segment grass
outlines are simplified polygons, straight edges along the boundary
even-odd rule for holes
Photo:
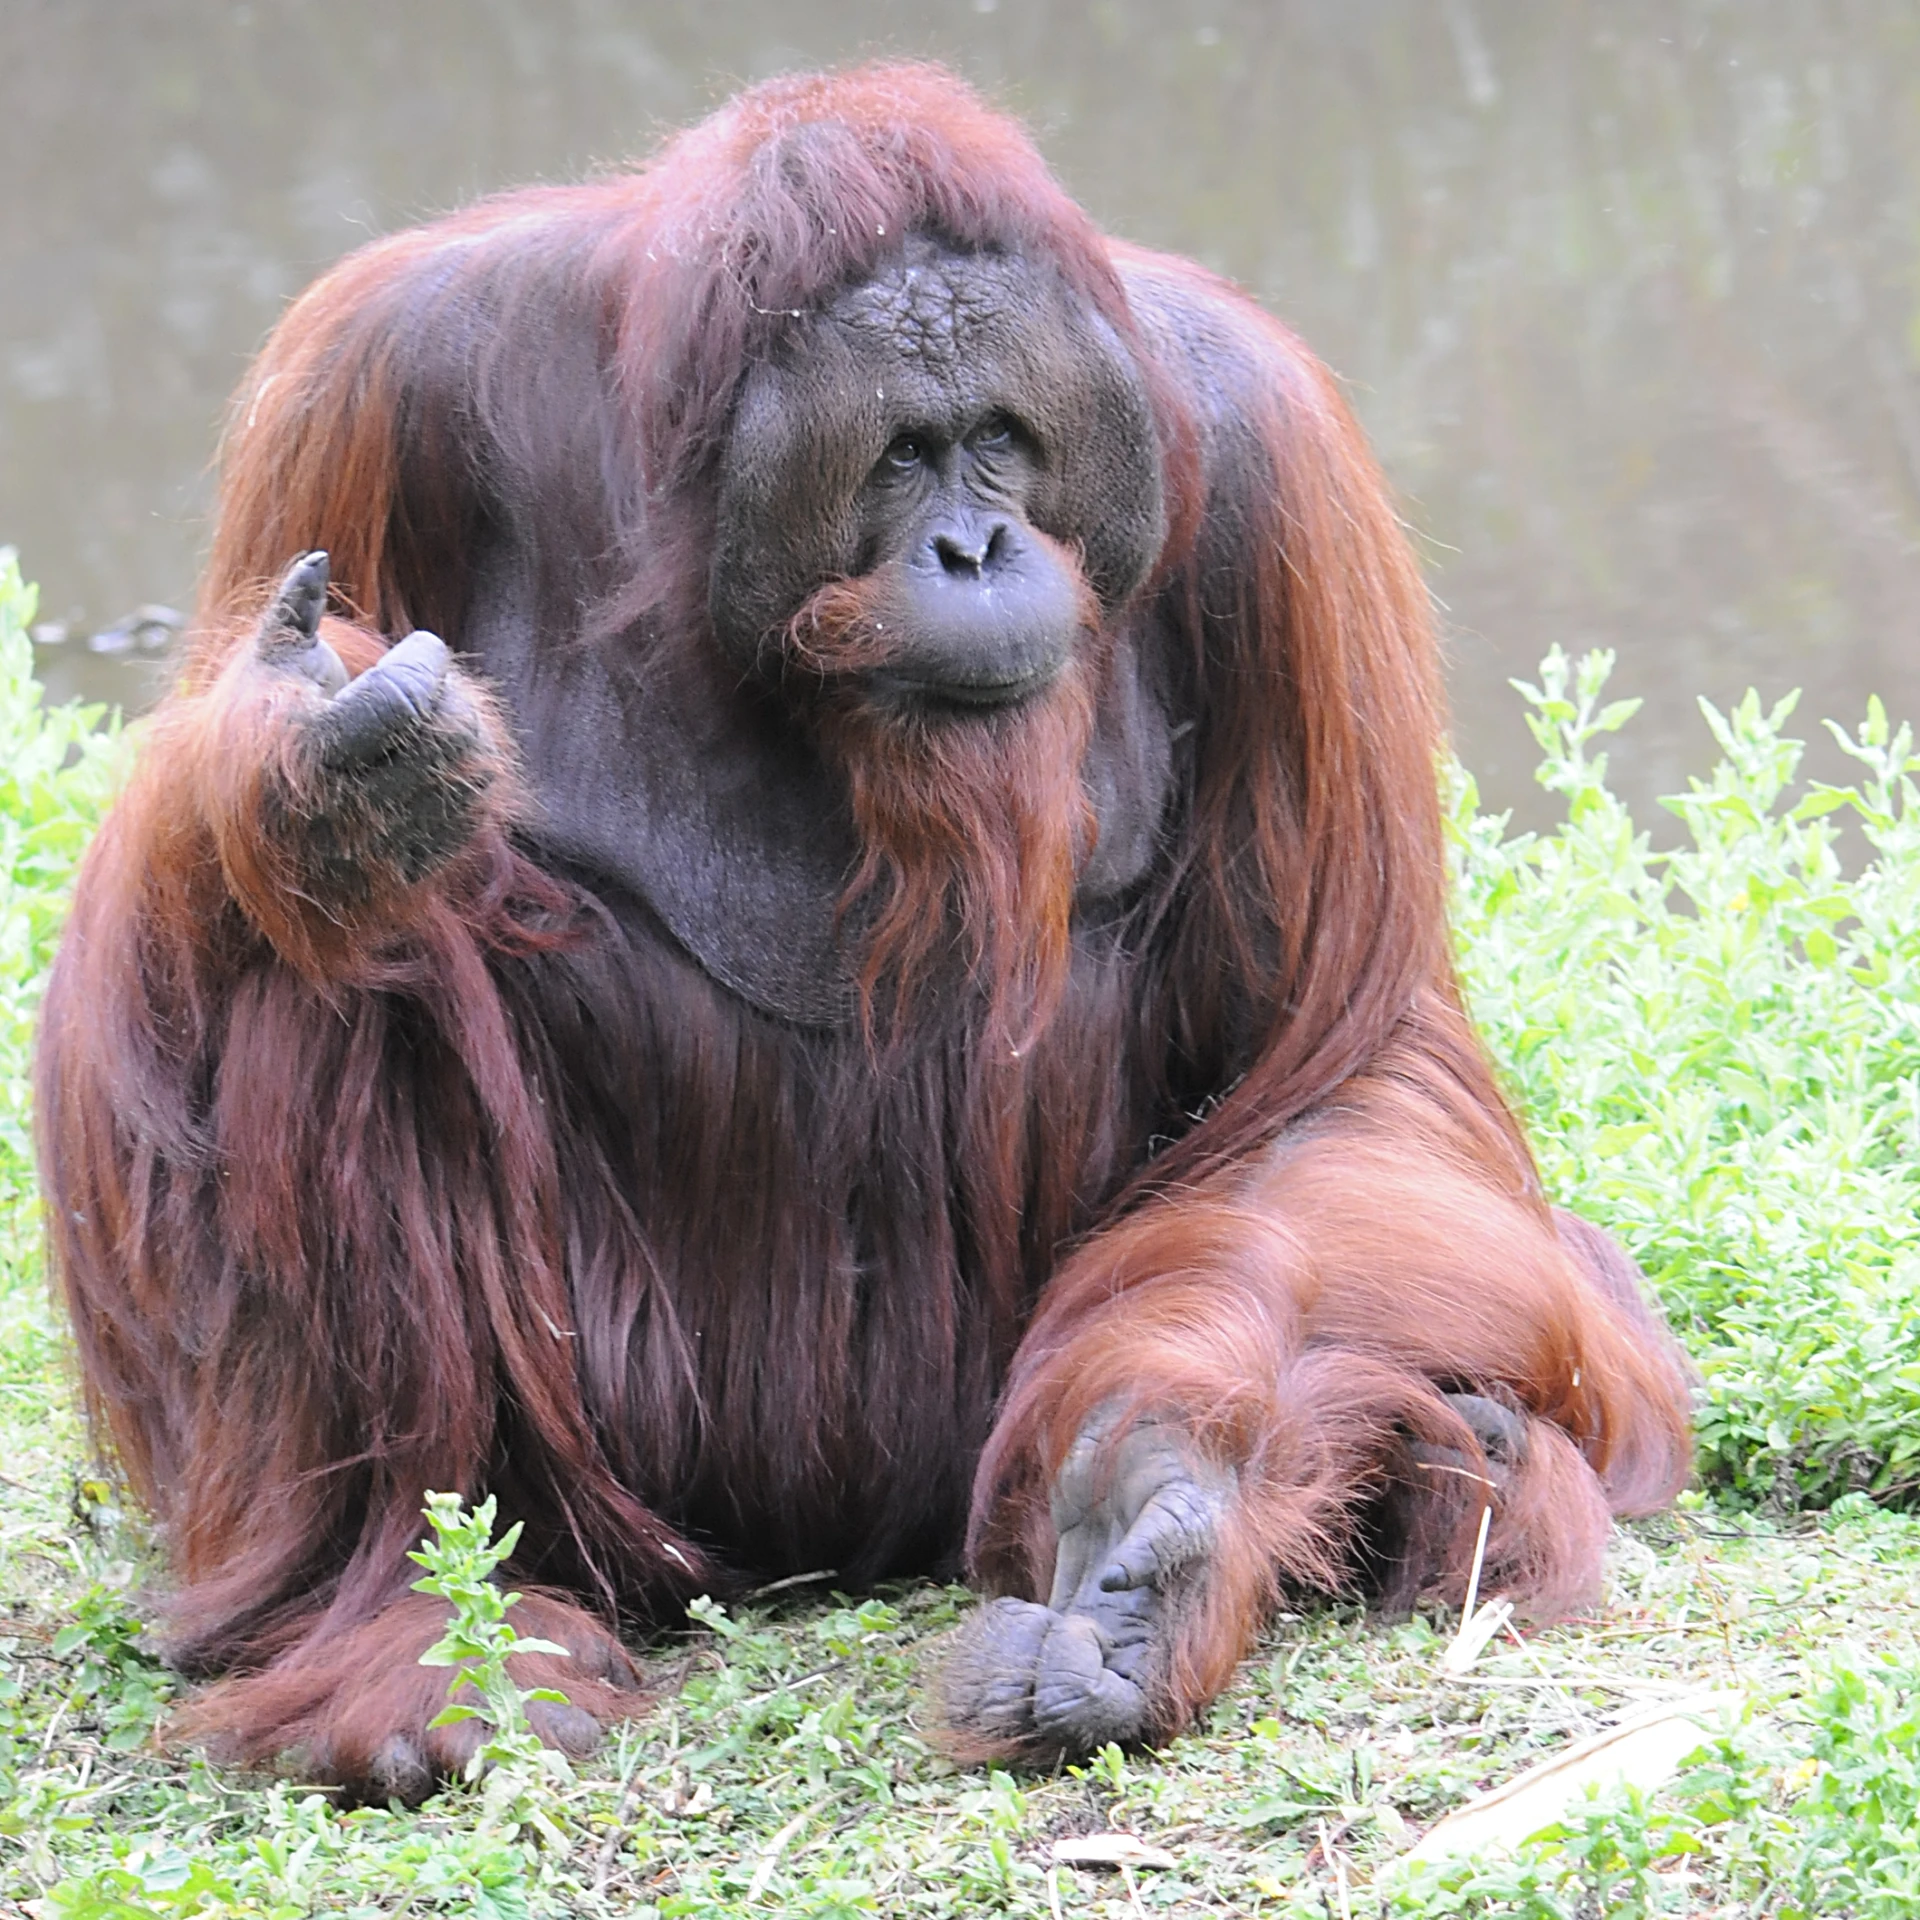
[[[1462,951],[1472,1000],[1531,1120],[1551,1189],[1620,1232],[1648,1268],[1703,1369],[1703,1488],[1672,1517],[1618,1535],[1603,1608],[1572,1627],[1492,1642],[1463,1674],[1442,1664],[1453,1621],[1369,1622],[1347,1607],[1281,1618],[1203,1727],[1166,1748],[1036,1777],[954,1768],[920,1736],[922,1664],[967,1598],[926,1584],[857,1599],[801,1587],[732,1614],[706,1604],[659,1659],[662,1703],[574,1767],[528,1745],[503,1663],[513,1617],[489,1582],[488,1516],[441,1507],[422,1551],[424,1576],[454,1609],[442,1655],[469,1675],[459,1699],[491,1722],[492,1769],[412,1813],[338,1810],[298,1780],[244,1778],[157,1750],[150,1737],[173,1683],[142,1651],[139,1592],[153,1571],[140,1525],[88,1461],[37,1261],[23,1075],[32,1009],[75,857],[110,785],[120,746],[94,714],[42,709],[29,675],[29,591],[0,563],[0,1752],[0,1910],[54,1920],[259,1915],[1215,1914],[1559,1916],[1912,1914],[1920,1904],[1920,1521],[1909,1515],[1920,1445],[1912,1324],[1920,1070],[1920,830],[1911,742],[1875,709],[1849,742],[1862,770],[1856,789],[1795,798],[1786,706],[1710,713],[1721,762],[1680,802],[1681,846],[1658,854],[1608,791],[1598,742],[1631,712],[1603,702],[1605,662],[1548,658],[1530,708],[1566,822],[1550,834],[1516,838],[1452,775]],[[1510,1853],[1416,1873],[1397,1863],[1412,1839],[1452,1806],[1632,1708],[1706,1687],[1739,1689],[1744,1719],[1657,1795],[1616,1788]],[[1053,1863],[1057,1840],[1129,1832],[1160,1852],[1105,1869]],[[1834,826],[1858,819],[1869,857],[1844,873]]]

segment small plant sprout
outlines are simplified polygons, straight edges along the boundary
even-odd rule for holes
[[[508,1831],[531,1826],[547,1844],[565,1847],[566,1839],[554,1820],[554,1794],[572,1784],[573,1772],[565,1756],[542,1742],[529,1723],[526,1708],[529,1700],[566,1704],[566,1694],[551,1688],[521,1689],[506,1665],[513,1653],[567,1654],[569,1650],[551,1641],[518,1635],[506,1617],[521,1596],[502,1591],[492,1576],[512,1554],[522,1528],[518,1522],[493,1539],[496,1503],[492,1495],[470,1511],[456,1492],[428,1492],[424,1511],[432,1531],[410,1557],[427,1570],[413,1589],[445,1600],[452,1610],[446,1633],[419,1658],[422,1665],[457,1668],[446,1706],[429,1725],[439,1727],[479,1719],[489,1730],[466,1764],[465,1779],[483,1781],[483,1817]],[[478,1702],[458,1698],[464,1691],[479,1695]]]

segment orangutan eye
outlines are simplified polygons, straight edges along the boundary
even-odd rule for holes
[[[1005,414],[994,414],[987,417],[971,434],[969,443],[974,450],[990,453],[1002,451],[1011,445],[1014,437],[1013,422]]]
[[[907,472],[919,468],[927,458],[925,444],[919,437],[911,434],[901,434],[888,445],[884,457],[884,464],[897,471]]]

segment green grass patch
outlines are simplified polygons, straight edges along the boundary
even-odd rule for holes
[[[530,1745],[504,1661],[513,1616],[492,1585],[488,1516],[438,1508],[422,1564],[453,1616],[439,1655],[468,1674],[459,1703],[488,1721],[492,1768],[413,1812],[339,1809],[299,1780],[246,1778],[156,1750],[150,1734],[173,1689],[141,1640],[140,1589],[153,1570],[142,1529],[87,1457],[37,1254],[25,1084],[30,1026],[75,861],[109,791],[122,748],[96,711],[45,708],[30,675],[30,592],[0,559],[0,1910],[54,1920],[321,1915],[1190,1915],[1751,1916],[1906,1915],[1920,1908],[1920,1521],[1903,1512],[1920,1477],[1913,1320],[1920,1051],[1920,827],[1911,739],[1875,709],[1846,744],[1861,768],[1854,787],[1796,794],[1787,706],[1708,712],[1721,762],[1677,802],[1681,842],[1658,852],[1607,789],[1599,742],[1631,709],[1602,703],[1606,661],[1548,658],[1530,706],[1564,824],[1517,838],[1451,776],[1467,991],[1533,1130],[1550,1190],[1620,1234],[1647,1268],[1702,1370],[1704,1496],[1616,1539],[1602,1609],[1577,1625],[1491,1645],[1464,1674],[1441,1665],[1452,1621],[1370,1622],[1346,1606],[1281,1618],[1202,1727],[1153,1756],[1118,1753],[1038,1778],[952,1767],[922,1737],[922,1667],[967,1597],[925,1584],[863,1597],[800,1590],[732,1613],[706,1603],[658,1657],[661,1704],[574,1767]],[[1659,1793],[1623,1789],[1582,1804],[1511,1855],[1414,1872],[1395,1865],[1414,1837],[1460,1801],[1632,1709],[1704,1687],[1742,1690],[1745,1720]],[[1055,1842],[1108,1831],[1135,1834],[1173,1864],[1058,1865]],[[1842,863],[1840,820],[1857,821],[1863,857]]]

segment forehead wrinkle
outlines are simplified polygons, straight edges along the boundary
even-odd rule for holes
[[[973,262],[917,261],[897,266],[852,290],[833,308],[833,318],[864,346],[883,349],[902,359],[918,361],[929,373],[947,381],[981,353],[1005,303],[1005,289],[995,288]]]

